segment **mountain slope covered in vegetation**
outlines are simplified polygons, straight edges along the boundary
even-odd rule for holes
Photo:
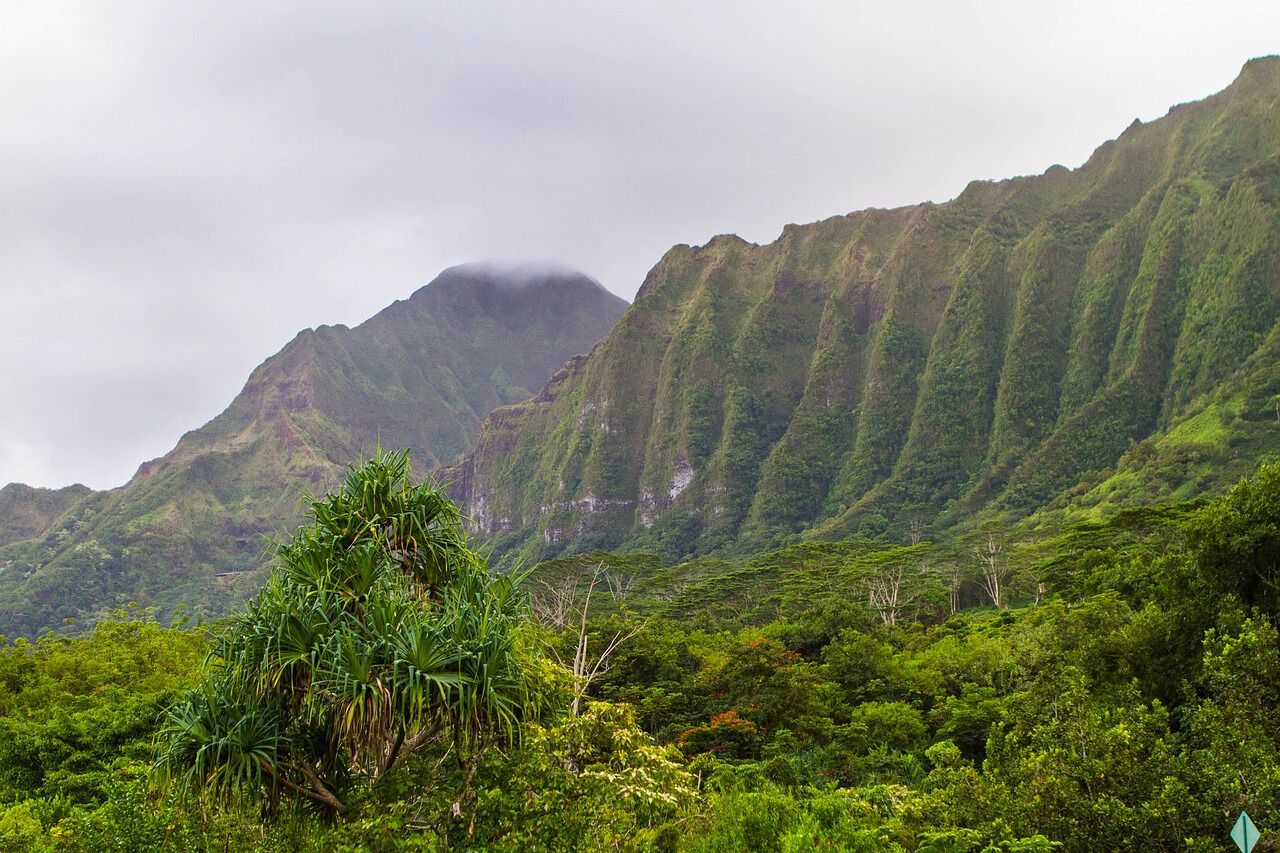
[[[1129,483],[1167,478],[1166,489],[1180,499],[1224,487],[1270,452],[1276,441],[1280,296],[1280,58],[1250,61],[1229,88],[1204,100],[1175,107],[1157,121],[1133,124],[1074,171],[1056,166],[1038,176],[971,184],[950,203],[858,212],[786,230],[768,246],[720,235],[702,247],[676,246],[653,268],[623,319],[589,357],[573,360],[535,399],[492,412],[470,457],[450,472],[456,495],[498,548],[532,558],[603,547],[650,548],[670,558],[784,542],[795,536],[903,535],[910,526],[946,528],[981,515],[1021,518],[1051,504],[1099,507],[1154,499]]]
[[[64,513],[89,495],[92,490],[82,485],[75,485],[57,489],[36,488],[20,483],[11,483],[0,489],[0,545],[28,538],[46,530]]]
[[[143,464],[129,484],[113,491],[52,493],[9,485],[0,500],[28,496],[21,515],[7,511],[0,536],[0,635],[60,626],[63,618],[133,600],[170,608],[179,603],[220,612],[262,583],[263,534],[281,534],[297,522],[302,489],[316,494],[338,481],[347,461],[379,445],[410,448],[422,469],[449,461],[468,449],[482,418],[494,407],[527,398],[570,356],[590,349],[616,321],[626,303],[580,273],[467,266],[450,269],[406,300],[397,302],[357,327],[325,326],[303,332],[253,372],[240,394],[220,416],[184,436],[167,456]]]
[[[594,553],[544,562],[517,584],[484,571],[484,558],[467,547],[456,510],[430,488],[409,488],[396,454],[354,469],[343,489],[312,505],[314,523],[280,548],[270,584],[222,630],[160,628],[142,613],[123,611],[86,634],[0,644],[0,848],[20,850],[643,850],[703,853],[749,850],[1083,853],[1101,850],[1225,851],[1241,810],[1268,836],[1280,820],[1280,594],[1280,466],[1267,465],[1219,498],[1128,510],[1103,523],[1079,523],[1034,551],[1006,552],[985,570],[945,543],[807,542],[737,561],[705,558],[665,568],[654,555]],[[985,604],[973,594],[973,573],[1005,574],[1011,595]]]

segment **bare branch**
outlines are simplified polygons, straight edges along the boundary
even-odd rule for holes
[[[1003,545],[992,531],[988,531],[986,542],[975,545],[973,552],[981,569],[981,580],[984,590],[997,609],[1004,609],[1007,605],[1004,598],[1004,586],[1006,575],[1006,567],[1002,558]]]
[[[559,630],[566,630],[572,623],[577,627],[572,660],[566,664],[555,645],[550,648],[557,661],[570,670],[573,682],[572,714],[576,715],[580,712],[581,700],[595,680],[608,669],[610,659],[621,645],[635,636],[647,626],[645,621],[632,628],[618,630],[599,652],[593,652],[590,639],[589,622],[592,601],[597,589],[603,585],[616,602],[630,591],[635,577],[620,578],[610,574],[602,562],[591,572],[584,593],[578,594],[582,578],[566,579],[557,587],[545,586],[547,592],[540,602],[544,624]]]
[[[307,788],[293,782],[279,772],[268,762],[264,759],[259,759],[260,766],[279,783],[285,787],[310,799],[328,806],[338,813],[344,812],[346,807],[323,783],[313,769],[309,766],[305,760],[297,765],[287,765],[292,769],[297,769],[307,780],[313,788]]]

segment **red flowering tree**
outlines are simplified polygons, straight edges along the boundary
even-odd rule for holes
[[[710,722],[685,730],[675,742],[688,758],[701,754],[708,753],[727,758],[755,758],[758,754],[761,743],[760,733],[756,725],[732,710],[713,715]]]
[[[703,670],[713,702],[712,712],[733,710],[755,726],[762,737],[768,738],[781,727],[799,732],[805,728],[805,719],[820,717],[826,711],[824,696],[813,665],[806,662],[798,654],[772,638],[756,636],[745,638],[731,646],[726,657]]]

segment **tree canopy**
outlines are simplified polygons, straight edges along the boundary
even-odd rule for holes
[[[221,799],[262,797],[274,806],[283,797],[300,798],[331,814],[344,812],[346,791],[379,783],[401,758],[429,743],[446,742],[458,763],[473,768],[479,752],[499,738],[512,738],[533,697],[517,637],[520,606],[510,578],[496,576],[469,542],[457,509],[436,486],[412,484],[408,452],[379,452],[370,462],[352,469],[340,489],[310,503],[308,524],[275,548],[276,565],[266,586],[213,645],[201,681],[171,709],[161,730],[156,768],[160,780],[186,793],[202,793]],[[452,807],[460,814],[464,791]]]

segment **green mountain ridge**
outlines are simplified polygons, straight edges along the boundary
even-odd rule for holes
[[[493,411],[467,460],[447,472],[455,493],[498,551],[530,560],[599,548],[648,548],[671,558],[780,544],[795,537],[902,536],[912,524],[948,528],[992,517],[1022,519],[1052,504],[1081,512],[1156,498],[1122,486],[1168,474],[1180,499],[1222,487],[1276,447],[1277,323],[1280,310],[1280,58],[1251,60],[1228,89],[1146,124],[1137,121],[1072,171],[1056,165],[1040,176],[972,183],[952,202],[859,212],[785,230],[767,246],[720,235],[702,247],[676,246],[653,268],[622,320],[589,357],[571,362],[535,399]],[[1194,465],[1179,459],[1179,428],[1228,406],[1227,437],[1200,444]]]
[[[263,534],[280,535],[297,523],[302,490],[317,494],[337,483],[349,461],[379,445],[412,448],[417,465],[425,469],[448,462],[468,450],[482,418],[494,407],[529,397],[568,357],[590,348],[613,325],[626,303],[580,273],[532,268],[507,270],[475,265],[451,268],[405,301],[398,301],[357,327],[325,326],[304,331],[255,370],[229,408],[206,425],[183,436],[169,454],[141,465],[133,479],[122,488],[98,493],[79,486],[53,493],[15,484],[0,490],[0,571],[0,634],[28,633],[128,601],[155,604],[166,613],[180,603],[197,614],[218,612],[255,591],[262,578]]]
[[[11,483],[0,488],[0,544],[21,540],[37,535],[47,529],[63,514],[90,494],[92,490],[86,486],[78,484],[58,489],[38,488],[19,483]]]

